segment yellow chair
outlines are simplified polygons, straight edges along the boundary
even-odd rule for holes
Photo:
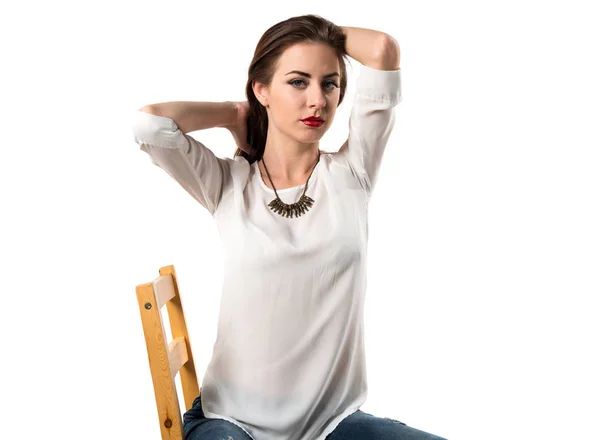
[[[175,377],[179,372],[185,404],[185,411],[190,409],[194,400],[200,393],[192,352],[174,266],[170,265],[159,269],[159,276],[150,282],[136,286],[136,291],[146,343],[162,439],[183,440],[183,429],[182,414],[176,388]],[[168,344],[160,311],[166,303],[168,314],[168,319],[172,338]]]

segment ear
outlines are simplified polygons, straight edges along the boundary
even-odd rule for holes
[[[268,86],[263,85],[263,84],[256,81],[253,81],[252,86],[253,91],[257,99],[264,107],[268,107],[268,93],[269,91]]]

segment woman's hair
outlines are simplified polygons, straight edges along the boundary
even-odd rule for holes
[[[246,87],[246,95],[249,105],[247,124],[247,142],[251,149],[250,155],[238,148],[234,156],[241,156],[246,158],[250,164],[261,158],[264,152],[266,142],[268,126],[268,118],[266,108],[257,100],[251,84],[255,81],[267,86],[271,84],[277,62],[284,51],[291,46],[298,43],[322,43],[328,45],[334,49],[337,55],[340,66],[340,92],[338,106],[342,103],[347,83],[347,74],[345,60],[348,55],[345,49],[346,38],[341,28],[330,21],[317,15],[310,14],[290,18],[274,25],[263,34],[258,43],[248,70],[248,79]]]

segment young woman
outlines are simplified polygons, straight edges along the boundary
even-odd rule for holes
[[[399,46],[391,36],[374,30],[338,26],[317,15],[304,15],[275,24],[262,35],[249,68],[245,102],[169,102],[146,106],[135,113],[134,139],[155,164],[167,172],[214,217],[220,230],[226,263],[217,334],[212,357],[202,381],[201,394],[184,416],[185,439],[324,440],[408,440],[443,439],[389,418],[377,417],[359,410],[367,398],[366,366],[363,337],[363,308],[366,285],[367,207],[376,182],[384,150],[394,124],[394,108],[401,100]],[[348,138],[337,152],[329,153],[319,150],[319,141],[331,125],[345,93],[347,81],[346,56],[357,59],[361,69],[351,113]],[[230,130],[238,147],[233,159],[217,157],[209,148],[185,133],[219,126]]]

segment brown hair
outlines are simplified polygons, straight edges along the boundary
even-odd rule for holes
[[[250,164],[261,158],[264,152],[267,137],[268,121],[267,111],[258,100],[254,94],[252,87],[253,80],[265,85],[271,84],[276,64],[283,52],[292,45],[303,42],[320,43],[326,44],[336,50],[340,67],[340,92],[338,106],[342,103],[347,83],[347,74],[345,61],[348,55],[345,49],[346,38],[341,28],[325,18],[312,14],[289,18],[274,25],[263,34],[258,43],[248,70],[248,79],[246,87],[246,95],[249,105],[247,124],[247,142],[251,149],[250,155],[238,148],[234,155],[245,157]]]

